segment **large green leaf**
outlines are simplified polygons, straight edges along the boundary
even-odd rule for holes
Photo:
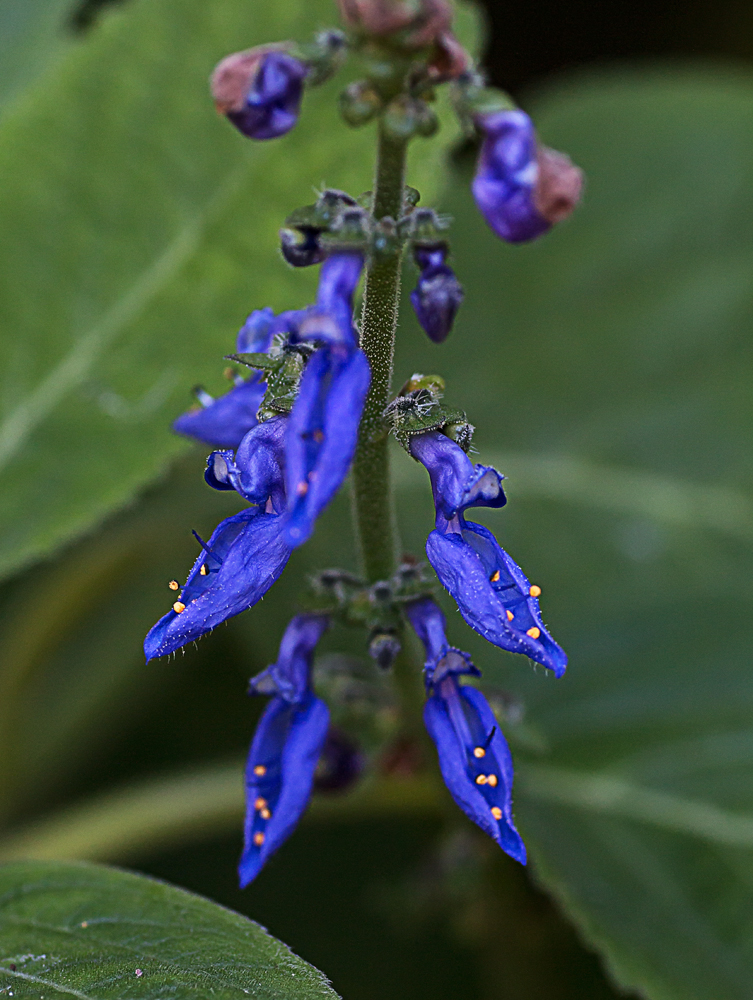
[[[588,172],[585,202],[571,221],[534,245],[515,248],[495,242],[462,187],[453,198],[455,265],[467,292],[456,330],[443,351],[406,337],[399,362],[405,372],[432,367],[449,376],[447,400],[469,410],[482,461],[497,461],[508,476],[508,507],[483,519],[543,590],[547,621],[572,658],[561,682],[526,670],[514,658],[492,651],[451,618],[455,643],[472,650],[488,681],[522,694],[542,752],[519,746],[516,810],[537,873],[564,903],[588,939],[602,950],[619,981],[657,1000],[742,1000],[753,995],[753,925],[749,905],[753,867],[753,718],[751,536],[753,396],[753,80],[748,73],[663,70],[585,76],[537,100],[534,109],[544,142],[567,150]]]
[[[160,882],[125,872],[85,864],[21,863],[0,868],[0,980],[4,993],[20,998],[78,997],[82,1000],[171,997],[181,1000],[211,996],[223,1000],[247,995],[259,1000],[337,1000],[325,977],[253,922],[207,900]]]
[[[347,130],[336,113],[338,79],[306,95],[300,125],[276,142],[249,143],[211,109],[206,80],[215,62],[231,50],[288,37],[305,38],[337,15],[332,0],[288,0],[284,3],[250,4],[245,0],[135,0],[110,15],[22,100],[16,101],[0,128],[0,229],[0,290],[5,409],[0,425],[0,467],[5,485],[0,503],[0,573],[5,574],[75,535],[124,502],[186,445],[170,433],[170,421],[188,406],[190,386],[202,381],[220,392],[223,355],[233,348],[235,332],[252,307],[290,308],[310,300],[315,274],[292,272],[277,254],[277,229],[292,207],[312,201],[312,185],[326,184],[359,192],[371,187],[373,129]],[[420,162],[412,177],[427,196],[440,185],[444,150],[455,133],[447,127],[439,141],[415,145]]]
[[[7,103],[20,94],[27,85],[57,57],[62,54],[66,46],[66,21],[71,11],[71,0],[4,0],[0,5],[0,116],[4,113]]]

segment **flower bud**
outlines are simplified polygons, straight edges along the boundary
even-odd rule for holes
[[[401,647],[400,643],[394,634],[387,632],[378,632],[372,636],[369,646],[369,653],[372,658],[380,669],[386,670],[391,668],[396,657],[400,651]]]
[[[523,242],[536,238],[570,214],[579,200],[583,181],[582,173],[565,154],[539,147],[531,118],[519,109],[477,116],[476,120],[485,135],[472,188],[476,202],[487,223],[498,236],[509,242]]]
[[[346,25],[358,34],[374,37],[382,37],[401,34],[400,40],[406,48],[411,49],[426,47],[436,41],[442,33],[449,31],[452,20],[452,9],[446,0],[338,0],[341,15]]]
[[[454,273],[445,263],[447,252],[447,246],[442,244],[432,248],[416,247],[414,253],[416,263],[421,269],[421,274],[417,285],[410,297],[418,321],[431,340],[438,344],[444,341],[450,333],[456,313],[463,301],[464,295],[463,290]]]
[[[347,124],[353,127],[358,127],[369,122],[381,111],[382,101],[375,89],[366,81],[357,81],[350,84],[342,93],[339,100],[340,113]]]
[[[401,140],[406,140],[416,136],[429,137],[436,133],[439,126],[437,117],[431,108],[422,100],[402,95],[389,103],[383,118],[384,129],[391,137]]]
[[[303,267],[321,263],[326,256],[319,239],[320,231],[312,228],[308,229],[301,228],[298,232],[288,229],[280,229],[281,251],[286,262],[295,267]]]
[[[262,46],[228,56],[218,64],[211,78],[211,91],[218,111],[224,114],[247,137],[260,140],[275,138],[288,132],[296,123],[300,106],[304,79],[308,71],[306,65],[280,48],[269,46]]]

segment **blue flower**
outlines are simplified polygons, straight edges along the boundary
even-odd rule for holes
[[[424,645],[426,652],[425,677],[430,694],[424,709],[425,724],[437,748],[441,773],[448,788],[459,807],[507,853],[523,864],[527,863],[525,847],[514,825],[512,811],[513,761],[505,739],[483,693],[474,687],[460,684],[459,677],[466,675],[479,675],[468,654],[447,645],[444,614],[430,597],[406,605],[406,612],[411,624]]]
[[[564,652],[550,636],[541,618],[538,598],[541,588],[531,585],[520,568],[502,549],[491,532],[484,526],[465,520],[464,511],[473,506],[501,507],[506,501],[501,484],[502,477],[494,468],[472,464],[459,445],[440,432],[433,431],[411,438],[411,454],[426,467],[431,479],[436,511],[436,528],[429,535],[426,548],[428,558],[443,585],[454,598],[466,622],[487,640],[503,649],[524,654],[561,676],[566,669],[567,659]]]
[[[235,386],[221,397],[214,399],[206,393],[200,393],[198,397],[201,409],[185,413],[174,422],[173,427],[176,432],[195,438],[213,447],[234,449],[238,447],[246,434],[257,424],[257,412],[267,387],[260,373],[254,372],[247,381],[239,376]],[[274,312],[269,308],[253,311],[238,333],[236,349],[238,353],[249,352],[265,352],[269,349],[274,332]]]
[[[249,50],[232,54],[219,63],[212,76],[211,87],[216,106],[243,134],[252,139],[263,140],[279,137],[291,130],[296,123],[302,97],[303,83],[308,71],[304,63],[280,49],[262,46]]]
[[[421,271],[417,286],[411,293],[410,298],[419,323],[431,340],[437,343],[443,342],[450,333],[456,313],[463,301],[464,295],[463,290],[452,269],[446,265],[447,248],[443,244],[432,248],[417,247],[414,254],[415,260]]]
[[[289,513],[285,534],[288,544],[295,547],[305,542],[312,532],[315,520],[330,501],[346,476],[356,449],[360,419],[370,380],[370,368],[364,352],[358,348],[353,322],[353,295],[359,280],[363,262],[359,254],[339,254],[329,258],[322,267],[316,305],[305,312],[291,337],[291,342],[315,341],[320,345],[308,362],[302,376],[297,397],[290,415],[286,440],[286,473]]]
[[[485,136],[472,189],[477,204],[487,223],[500,238],[513,243],[528,241],[541,235],[572,212],[579,199],[583,181],[582,173],[565,155],[538,145],[534,126],[529,116],[519,109],[477,116],[477,123]]]
[[[239,866],[240,884],[242,888],[251,882],[269,857],[291,833],[306,807],[311,794],[315,770],[328,732],[329,712],[326,705],[313,693],[311,685],[311,663],[314,650],[328,623],[326,616],[298,615],[291,620],[282,639],[277,662],[251,681],[250,693],[273,695],[262,716],[251,744],[246,771],[246,816],[244,832],[244,849]]]
[[[223,520],[206,543],[200,542],[203,550],[196,561],[172,609],[154,625],[147,635],[144,646],[147,660],[168,654],[209,631],[225,620],[253,606],[279,577],[289,558],[290,550],[283,537],[286,505],[283,472],[283,442],[286,418],[278,417],[255,427],[246,435],[234,459],[231,452],[216,452],[209,456],[206,477],[209,484],[221,489],[234,488],[255,506]]]

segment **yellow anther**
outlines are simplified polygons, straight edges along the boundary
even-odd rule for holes
[[[492,576],[490,578],[490,582],[495,583],[493,582],[498,582],[500,578],[500,571],[496,570]]]
[[[262,765],[257,765],[253,768],[253,772],[255,776],[261,777],[265,775],[267,771],[266,766]]]
[[[267,800],[259,796],[254,802],[254,809],[258,811],[267,808]]]
[[[537,639],[540,637],[541,633],[540,629],[535,626],[527,630],[526,634],[532,638]]]
[[[324,440],[324,436],[323,432],[319,429],[318,429],[313,432],[313,438],[316,443],[319,444]]]
[[[262,832],[258,832],[254,834],[253,839],[254,844],[258,847],[262,846],[264,842],[265,838],[264,834]]]
[[[298,496],[306,496],[309,487],[307,482],[302,481],[298,483],[296,488],[296,492]]]
[[[539,597],[542,591],[540,587],[536,585],[532,585],[529,590],[530,596],[535,597]]]
[[[208,574],[208,570],[206,564],[202,564],[200,570],[200,575],[205,576]]]
[[[492,787],[496,787],[498,780],[496,774],[491,774],[487,776],[487,783]]]
[[[506,610],[506,614],[508,621],[512,621],[514,617],[514,615],[510,610]]]
[[[484,757],[487,751],[482,747],[478,747],[474,748],[473,753],[476,758],[480,759]]]
[[[501,820],[503,815],[502,811],[499,807],[495,806],[491,808],[491,813],[495,820]]]
[[[262,819],[267,820],[271,819],[271,811],[267,808],[263,808],[265,809],[260,810],[260,815]]]
[[[486,775],[481,774],[477,776],[476,780],[476,784],[481,785],[482,785],[486,784],[488,779]]]
[[[180,589],[178,581],[174,580],[171,580],[168,585],[170,590],[176,591]]]
[[[185,604],[180,601],[176,601],[173,605],[173,610],[178,614],[182,613],[185,609]]]

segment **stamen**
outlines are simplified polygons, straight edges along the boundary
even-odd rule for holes
[[[255,776],[261,777],[265,775],[267,771],[266,766],[262,765],[257,765],[253,768],[253,772]]]
[[[168,585],[170,590],[176,591],[180,589],[178,581],[174,580],[171,580]]]
[[[267,800],[261,797],[257,797],[254,803],[254,809],[259,811],[267,807]]]
[[[506,610],[506,614],[508,621],[512,621],[514,619],[514,615],[510,610]]]
[[[480,759],[484,757],[486,753],[485,747],[477,746],[473,751],[474,757]]]
[[[222,559],[212,552],[208,545],[198,534],[195,530],[192,530],[192,534],[209,556],[215,560],[220,565],[222,565]]]
[[[264,834],[261,832],[256,832],[253,837],[253,842],[255,846],[259,847],[263,845],[265,838]]]
[[[540,637],[541,633],[540,629],[535,626],[527,630],[526,634],[532,638],[537,639]]]
[[[530,596],[535,597],[539,597],[542,592],[540,587],[536,585],[532,585],[529,590]]]
[[[498,568],[490,578],[490,582],[494,583],[499,581],[500,577],[500,572]]]
[[[185,609],[185,604],[180,601],[176,601],[173,605],[173,610],[178,614],[182,613]]]
[[[495,806],[491,808],[491,813],[495,820],[501,820],[503,815],[502,811],[499,807]]]
[[[498,779],[496,774],[487,775],[487,783],[492,787],[496,787],[498,783]]]
[[[475,782],[479,785],[485,785],[487,782],[487,775],[481,774],[476,777]]]
[[[490,744],[496,731],[497,726],[493,726],[484,744],[483,748],[486,752]]]

